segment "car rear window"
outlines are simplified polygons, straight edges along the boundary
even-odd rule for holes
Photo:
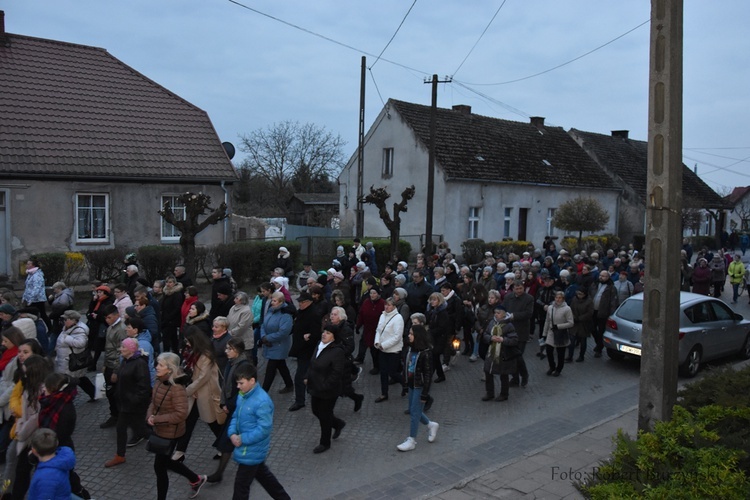
[[[617,316],[627,321],[635,323],[642,324],[643,316],[643,301],[639,300],[629,299],[624,302],[617,311]]]

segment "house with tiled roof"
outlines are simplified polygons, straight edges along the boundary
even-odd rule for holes
[[[647,166],[648,142],[631,139],[627,130],[614,131],[609,135],[583,131],[573,128],[568,132],[584,150],[614,182],[623,187],[623,194],[620,207],[621,215],[620,234],[626,238],[636,234],[644,234],[644,229],[648,173]],[[717,227],[724,228],[725,209],[729,208],[725,200],[711,188],[694,172],[683,164],[683,207],[687,209],[710,210],[719,215],[718,221],[708,214],[704,214],[705,223],[701,225],[699,235],[716,235]]]
[[[556,209],[563,203],[582,194],[598,199],[611,215],[604,233],[618,233],[618,203],[623,190],[562,128],[546,125],[543,118],[535,117],[525,123],[494,118],[473,114],[470,107],[462,105],[452,109],[438,108],[436,125],[435,176],[433,234],[449,242],[454,250],[460,249],[460,243],[470,238],[498,241],[503,239],[528,240],[540,246],[546,235],[560,237],[564,234],[551,223]],[[414,198],[408,202],[408,212],[401,214],[401,234],[410,241],[415,250],[424,243],[419,239],[425,232],[427,190],[430,107],[390,99],[365,136],[363,184],[365,194],[371,186],[386,188],[396,202],[404,189],[412,184],[416,188]],[[357,157],[355,153],[339,175],[341,234],[355,234],[357,199]],[[365,205],[364,234],[368,236],[388,236],[375,206]]]
[[[179,97],[108,53],[106,49],[8,33],[5,29],[4,16],[0,15],[0,273],[12,273],[31,254],[50,251],[68,251],[179,242],[179,235],[174,227],[162,221],[157,212],[166,202],[187,191],[208,193],[216,206],[231,201],[231,187],[238,177],[206,112]],[[218,224],[198,235],[198,244],[215,244],[225,241],[228,227]]]
[[[333,193],[295,193],[287,203],[287,220],[289,224],[324,227],[331,227],[331,218],[338,218],[339,202],[339,192]]]
[[[727,204],[730,208],[729,219],[729,230],[736,230],[742,232],[750,232],[750,185],[743,187],[735,187],[731,193],[724,199]]]

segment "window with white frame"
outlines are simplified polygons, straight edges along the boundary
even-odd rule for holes
[[[511,225],[512,212],[512,208],[506,207],[504,210],[503,233],[504,238],[510,237]]]
[[[478,207],[469,207],[468,230],[468,238],[479,238],[480,207]]]
[[[394,148],[384,148],[383,151],[382,176],[384,178],[393,176]]]
[[[109,195],[104,193],[76,193],[76,242],[89,243],[108,242],[109,228]]]
[[[553,221],[556,210],[556,208],[550,208],[548,209],[547,220],[547,235],[551,236],[555,236]]]
[[[184,220],[186,216],[185,207],[184,203],[179,198],[180,195],[174,194],[176,195],[163,195],[161,199],[161,207],[164,207],[165,202],[170,202],[172,210],[176,220]],[[161,218],[161,237],[162,241],[170,242],[171,241],[178,241],[181,235],[178,229],[163,218]]]

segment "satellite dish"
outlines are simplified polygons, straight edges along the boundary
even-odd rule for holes
[[[232,143],[228,142],[223,142],[222,145],[227,155],[230,160],[235,156],[235,148]]]

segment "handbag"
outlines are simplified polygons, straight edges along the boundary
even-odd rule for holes
[[[171,456],[173,453],[177,443],[176,439],[165,438],[157,435],[156,433],[152,432],[149,436],[146,445],[146,451],[159,455]],[[169,386],[153,415],[157,415],[172,385]]]
[[[68,370],[71,372],[75,372],[90,366],[92,359],[90,353],[85,346],[80,353],[76,353],[71,348],[71,352],[68,358]]]

